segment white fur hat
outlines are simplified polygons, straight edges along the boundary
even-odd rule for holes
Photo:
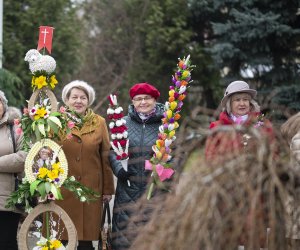
[[[3,91],[0,90],[0,99],[2,103],[4,108],[4,112],[6,112],[8,108],[8,101]]]
[[[75,80],[65,85],[62,91],[62,99],[65,104],[66,104],[67,100],[67,96],[70,94],[71,89],[76,88],[84,88],[88,95],[88,106],[91,106],[95,99],[95,92],[92,86],[91,86],[86,82],[79,80]]]

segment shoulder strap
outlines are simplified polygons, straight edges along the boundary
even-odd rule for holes
[[[13,124],[9,124],[9,127],[11,135],[13,146],[14,152],[15,154],[16,150],[15,135],[13,129]]]
[[[9,124],[8,126],[9,126],[10,131],[13,145],[14,153],[16,153],[16,148],[15,137],[13,129],[13,124]],[[17,179],[17,174],[15,173],[14,174],[14,175]]]
[[[105,223],[106,216],[107,214],[107,219],[108,225],[111,225],[111,218],[110,209],[109,202],[105,202],[103,206],[102,219],[101,224],[101,228],[103,228]]]

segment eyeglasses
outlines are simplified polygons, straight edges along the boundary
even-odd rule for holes
[[[131,99],[135,102],[142,102],[144,99],[144,101],[148,101],[154,98],[151,96],[146,96],[144,97],[140,97]]]

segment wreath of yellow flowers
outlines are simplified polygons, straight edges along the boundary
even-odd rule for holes
[[[56,182],[56,184],[59,188],[63,184],[66,179],[68,175],[68,165],[66,157],[62,149],[57,143],[52,140],[48,139],[43,139],[35,143],[30,150],[26,158],[25,163],[25,176],[29,183],[35,182],[38,178],[47,180],[52,183],[58,176],[59,181]],[[36,156],[39,154],[40,150],[45,147],[49,147],[53,152],[53,156],[54,160],[58,157],[58,161],[54,161],[51,165],[52,165],[52,169],[48,169],[44,167],[42,167],[39,169],[37,174],[33,172],[33,164],[34,166]]]

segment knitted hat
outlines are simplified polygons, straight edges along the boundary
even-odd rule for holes
[[[133,97],[137,95],[144,94],[149,95],[156,99],[160,96],[160,92],[152,85],[145,82],[146,83],[138,83],[132,86],[129,92],[131,99],[133,99]]]
[[[256,90],[252,89],[250,89],[248,84],[246,82],[242,81],[234,81],[229,84],[225,91],[224,96],[221,102],[221,103],[223,107],[225,106],[228,99],[232,94],[239,93],[248,93],[253,98],[256,96],[257,92]]]
[[[83,88],[86,92],[88,95],[88,106],[91,106],[95,99],[95,92],[92,86],[85,82],[80,80],[75,80],[65,85],[62,91],[62,99],[65,104],[66,104],[67,100],[67,96],[69,95],[71,90],[74,88]]]
[[[7,111],[8,107],[8,101],[3,91],[0,90],[0,99],[3,105],[4,109],[4,113]]]

